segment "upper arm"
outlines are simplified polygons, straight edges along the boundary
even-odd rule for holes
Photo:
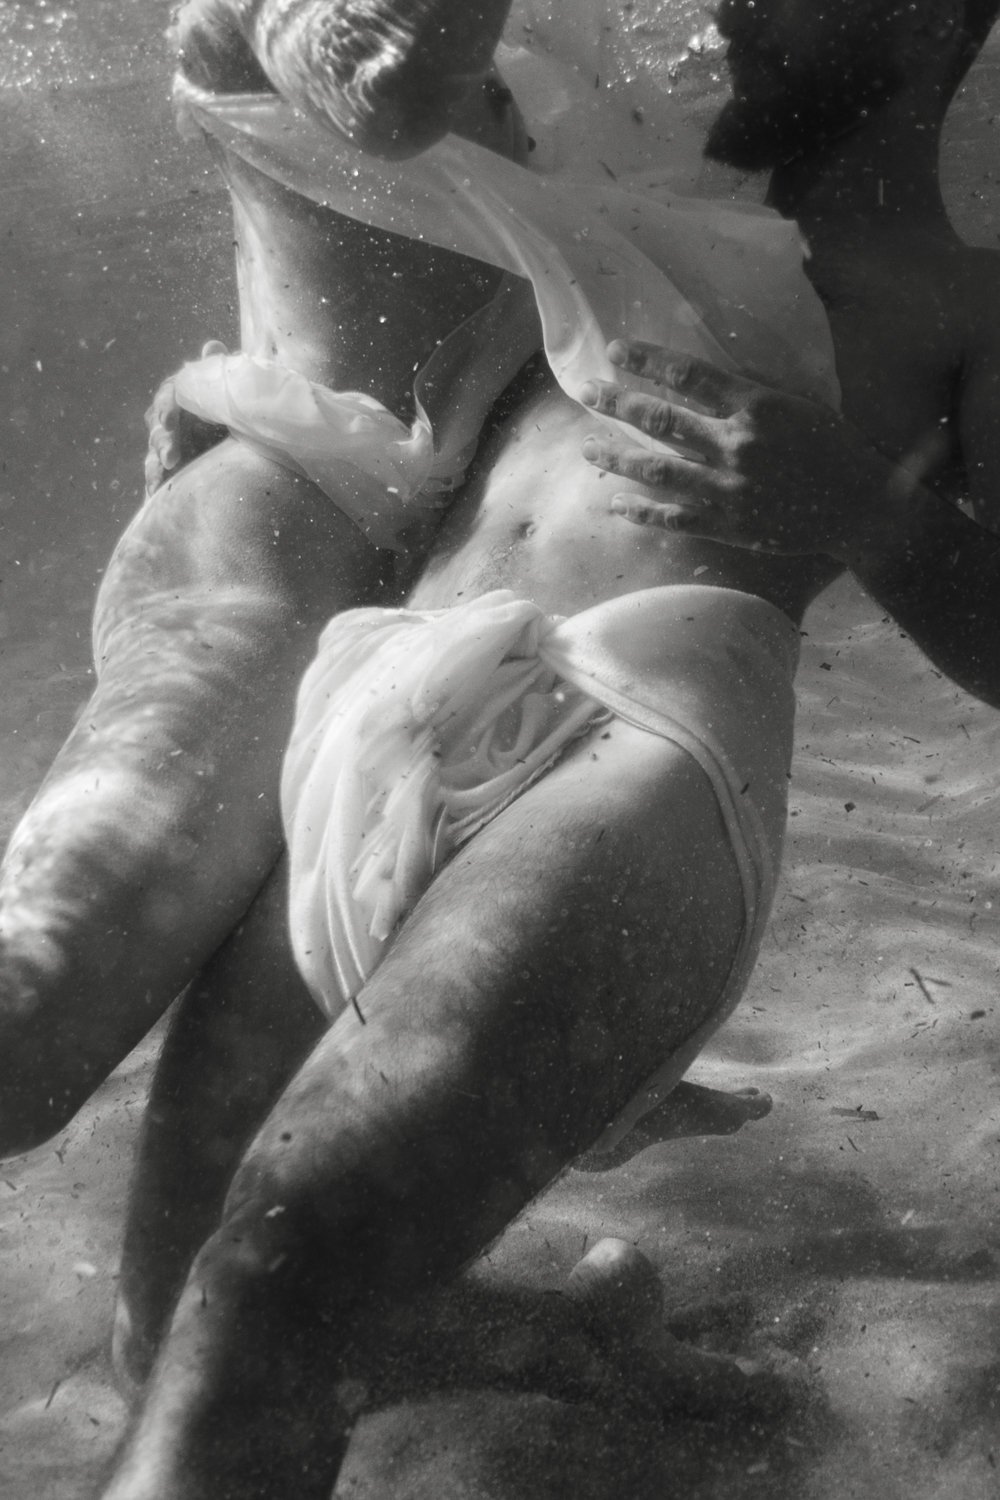
[[[959,397],[959,435],[974,517],[980,524],[994,532],[1000,532],[1000,373],[1000,255],[987,251],[981,260],[976,256],[975,326],[965,358]],[[984,262],[989,266],[990,276],[983,276]]]

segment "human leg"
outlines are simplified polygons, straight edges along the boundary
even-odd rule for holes
[[[161,1336],[196,1250],[217,1224],[232,1175],[246,1147],[284,1087],[329,1023],[299,978],[287,937],[287,877],[281,860],[229,938],[199,974],[179,1002],[159,1058],[142,1129],[127,1210],[115,1321],[114,1358],[119,1382],[135,1392],[147,1378]]]
[[[11,841],[0,877],[0,1149],[8,1155],[35,1144],[65,1121],[208,959],[245,909],[280,851],[278,775],[299,678],[327,615],[377,591],[383,559],[314,487],[231,442],[191,465],[143,507],[113,557],[97,609],[98,683],[94,693]]]
[[[656,1064],[707,1021],[725,988],[743,926],[742,890],[723,822],[708,781],[682,750],[617,722],[584,742],[456,856],[423,898],[358,1001],[327,1033],[275,1108],[236,1175],[222,1225],[200,1254],[184,1290],[140,1420],[107,1500],[207,1496],[228,1482],[250,1497],[282,1493],[293,1479],[301,1496],[326,1494],[343,1436],[333,1415],[331,1384],[342,1371],[343,1347],[379,1303],[409,1296],[475,1254],[604,1127]]]
[[[317,490],[248,449],[225,443],[186,467],[143,508],[113,558],[99,608],[99,678],[97,690],[13,839],[0,879],[0,1156],[32,1147],[60,1126],[207,959],[248,903],[277,854],[279,834],[274,788],[297,678],[309,658],[320,623],[341,608],[378,599],[389,576],[382,558]],[[404,417],[412,408],[413,373],[460,320],[491,298],[499,273],[470,261],[355,224],[288,191],[261,173],[220,152],[234,200],[245,348],[318,382],[363,391]],[[234,38],[226,28],[214,38],[202,83],[209,87],[245,87],[245,47],[234,73],[223,76]],[[509,102],[494,107],[485,91],[472,113],[498,149],[507,149]],[[185,6],[184,47],[194,47],[199,28],[233,8],[207,2]]]
[[[659,1106],[642,1117],[615,1146],[605,1152],[589,1151],[574,1163],[574,1169],[591,1172],[603,1172],[620,1166],[648,1147],[671,1140],[702,1135],[730,1135],[741,1129],[743,1125],[766,1116],[772,1108],[772,1098],[752,1087],[728,1093],[682,1080]]]

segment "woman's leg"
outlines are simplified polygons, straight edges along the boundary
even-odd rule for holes
[[[98,603],[98,687],[13,839],[0,875],[0,1156],[31,1148],[64,1124],[223,941],[254,895],[279,850],[278,771],[298,681],[323,622],[341,608],[379,601],[392,583],[392,559],[375,551],[320,491],[246,448],[227,441],[188,465],[145,504],[116,551]],[[227,162],[241,263],[241,302],[249,352],[277,358],[313,380],[367,392],[405,416],[415,371],[456,323],[491,296],[498,272],[352,222],[296,196],[235,159]],[[185,10],[196,30],[202,6]]]
[[[332,1399],[346,1344],[378,1308],[452,1272],[481,1248],[604,1127],[649,1073],[713,1013],[724,989],[743,923],[742,893],[728,839],[711,789],[700,770],[677,747],[617,723],[607,738],[592,736],[482,832],[442,871],[358,1000],[327,1033],[281,1098],[238,1170],[221,1227],[200,1252],[181,1298],[137,1428],[106,1500],[205,1500],[229,1486],[244,1497],[327,1496],[345,1439]]]
[[[136,1392],[149,1374],[159,1341],[198,1247],[217,1226],[232,1175],[247,1146],[285,1086],[329,1024],[299,978],[287,936],[287,872],[282,859],[226,943],[200,973],[180,1001],[161,1052],[143,1124],[127,1210],[114,1337],[115,1370],[123,1387]]]
[[[378,596],[384,561],[321,491],[229,441],[189,466],[144,506],[115,552],[98,608],[98,686],[11,841],[0,874],[0,1152],[9,1155],[37,1143],[65,1122],[205,963],[244,912],[281,850],[278,776],[299,679],[330,613]]]

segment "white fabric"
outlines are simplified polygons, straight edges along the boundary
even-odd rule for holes
[[[374,969],[394,929],[415,903],[444,859],[524,787],[598,712],[593,700],[560,684],[539,655],[540,639],[553,625],[535,605],[498,590],[454,609],[427,611],[360,609],[337,616],[323,633],[316,658],[303,679],[282,777],[282,809],[290,855],[290,923],[295,959],[321,1009],[334,1016]]]
[[[330,623],[302,684],[282,780],[282,809],[290,855],[290,927],[296,960],[320,1007],[333,1016],[373,971],[390,939],[448,855],[529,785],[604,708],[681,746],[699,763],[712,784],[740,871],[746,915],[743,941],[721,1014],[729,1012],[750,969],[772,898],[784,826],[786,775],[790,761],[798,635],[786,617],[761,599],[734,591],[693,586],[652,589],[608,601],[563,621],[502,589],[451,609],[428,611],[369,609],[346,612]]]
[[[477,447],[482,423],[499,393],[540,344],[540,333],[533,307],[521,283],[506,277],[493,301],[445,339],[414,381],[416,416],[410,427],[365,393],[332,391],[277,362],[239,352],[214,354],[185,364],[172,379],[178,404],[205,420],[221,424],[259,451],[313,480],[377,546],[392,549],[405,545],[405,531],[416,520],[441,506],[444,496],[460,484]]]
[[[557,380],[572,397],[587,378],[613,375],[605,353],[606,342],[626,331],[818,399],[837,400],[830,336],[824,313],[802,270],[802,247],[796,226],[765,209],[689,198],[672,188],[670,172],[648,171],[617,180],[565,170],[542,174],[452,135],[416,159],[392,164],[363,154],[273,95],[209,95],[180,78],[176,93],[185,112],[224,146],[291,189],[363,222],[477,258],[532,281],[538,304],[549,362]],[[505,67],[517,93],[520,56],[511,54]]]
[[[391,164],[361,153],[328,127],[271,94],[213,96],[179,77],[175,92],[181,117],[287,187],[354,219],[483,260],[531,282],[553,375],[572,398],[589,378],[622,378],[605,357],[608,340],[627,333],[750,375],[802,395],[836,404],[839,395],[827,319],[802,269],[802,248],[796,227],[767,210],[685,197],[698,156],[680,126],[663,77],[654,6],[623,14],[608,0],[542,0],[515,5],[499,60],[537,145],[526,167],[451,135],[414,160]],[[420,415],[411,434],[389,415],[332,394],[324,406],[336,431],[351,440],[351,463],[384,488],[387,442],[406,471],[404,486],[412,496],[428,473],[429,436]],[[202,414],[224,422],[206,403]]]

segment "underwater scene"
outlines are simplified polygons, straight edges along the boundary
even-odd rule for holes
[[[1000,724],[994,708],[954,684],[850,574],[842,574],[811,605],[802,624],[787,832],[771,918],[742,1000],[685,1074],[708,1112],[642,1134],[629,1151],[562,1166],[458,1277],[374,1325],[376,1343],[337,1391],[353,1422],[334,1492],[339,1498],[606,1500],[850,1500],[989,1500],[1000,1486]],[[231,196],[202,140],[175,128],[168,0],[0,0],[0,830],[8,840],[95,689],[91,617],[109,557],[143,499],[144,413],[162,380],[211,340],[240,346]],[[127,1056],[56,1133],[0,1168],[0,1495],[35,1500],[104,1495],[136,1396],[113,1371],[111,1349],[130,1176],[165,1023],[150,1013]],[[729,1410],[723,1394],[687,1400],[682,1364],[662,1400],[629,1400],[618,1378],[559,1347],[544,1310],[588,1249],[608,1237],[638,1248],[656,1270],[664,1301],[656,1325],[701,1354],[735,1356],[782,1384],[782,1402]],[[607,11],[623,23],[684,136],[698,145],[729,95],[726,46],[710,7],[683,0],[634,0]],[[947,113],[939,172],[949,219],[966,244],[1000,253],[1000,28],[995,26]],[[754,171],[696,159],[696,192],[729,205],[759,205],[766,179]],[[293,1497],[319,1489],[223,1486],[107,1490],[114,1500]],[[594,27],[603,0],[560,1],[563,16]],[[981,324],[997,324],[1000,306],[985,275]],[[58,813],[68,836],[82,813],[71,798]]]

